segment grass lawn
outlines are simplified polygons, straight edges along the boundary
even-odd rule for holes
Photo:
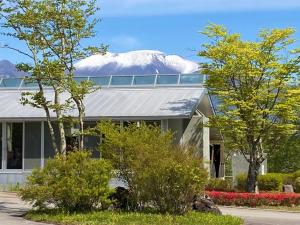
[[[195,212],[191,212],[183,216],[175,216],[145,213],[122,212],[120,213],[116,212],[104,211],[85,213],[80,213],[68,214],[51,210],[46,212],[32,211],[26,214],[25,218],[30,220],[42,222],[49,222],[58,224],[69,225],[157,225],[224,225],[239,225],[243,224],[242,219],[236,217],[228,216],[218,216],[210,214],[199,213]]]

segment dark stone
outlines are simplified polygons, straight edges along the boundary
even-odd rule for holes
[[[210,198],[206,195],[204,196],[195,196],[192,207],[194,211],[201,212],[213,213],[218,215],[222,215],[221,211],[220,210],[214,203],[211,198]]]
[[[129,194],[128,190],[123,187],[118,187],[115,189],[115,193],[114,193],[111,195],[110,195],[109,199],[113,201],[113,207],[116,209],[127,210],[128,208],[128,204]]]

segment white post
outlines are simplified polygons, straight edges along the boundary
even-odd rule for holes
[[[207,170],[210,176],[210,140],[209,131],[209,127],[205,126],[205,124],[210,120],[207,117],[203,116],[203,156],[204,168],[207,169]]]
[[[163,119],[162,121],[161,119],[161,130],[162,132],[166,132],[168,129],[168,120],[167,119]]]

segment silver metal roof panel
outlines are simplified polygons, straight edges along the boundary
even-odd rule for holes
[[[103,88],[87,96],[85,100],[86,110],[85,117],[91,119],[107,118],[116,119],[129,118],[133,119],[146,118],[144,119],[165,118],[187,118],[192,115],[205,93],[205,89],[200,87],[157,87],[155,88]],[[0,120],[36,120],[45,119],[45,114],[42,109],[38,109],[28,105],[24,106],[20,103],[21,90],[0,90]],[[53,91],[49,90],[46,90],[46,99],[53,99]],[[68,114],[72,116],[77,116],[77,111],[72,109]],[[61,97],[62,101],[68,97],[64,92]],[[54,112],[52,115],[55,118]]]

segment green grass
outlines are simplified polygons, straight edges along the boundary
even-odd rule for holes
[[[229,216],[218,216],[210,214],[199,213],[195,212],[191,212],[183,216],[176,216],[156,214],[145,213],[123,212],[99,211],[87,213],[77,213],[71,214],[59,212],[53,210],[48,212],[31,211],[25,215],[25,218],[30,220],[42,222],[47,222],[66,225],[157,225],[224,225],[240,225],[244,223],[240,218]]]

